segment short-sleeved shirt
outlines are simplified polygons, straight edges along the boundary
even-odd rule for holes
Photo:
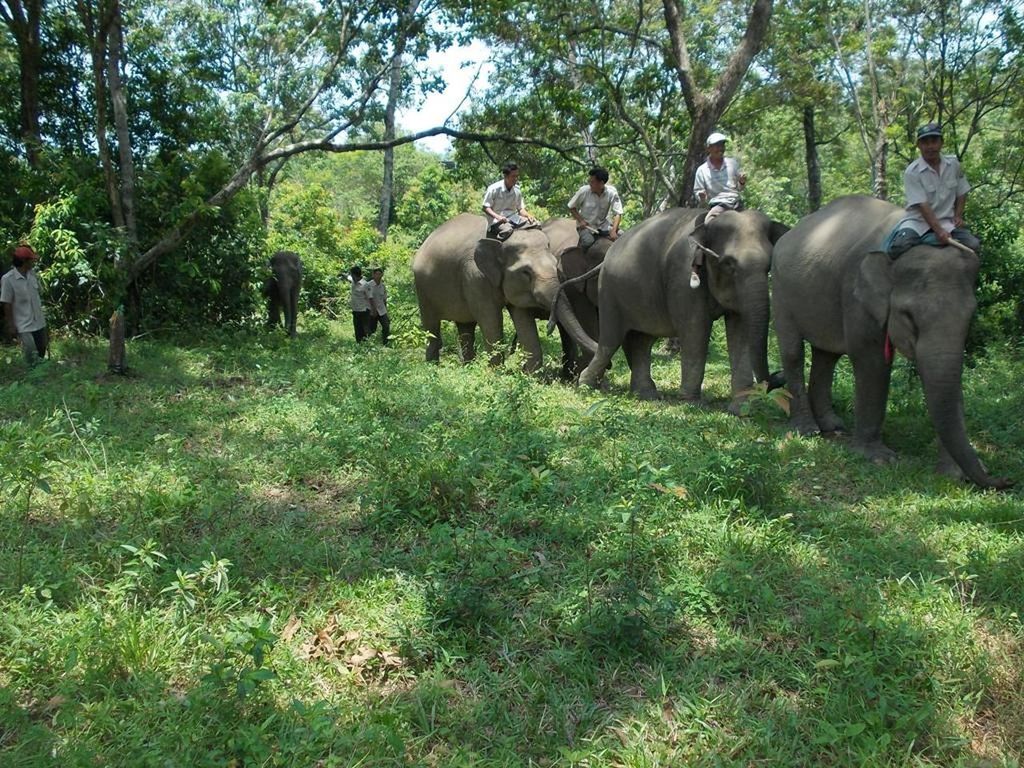
[[[924,159],[919,157],[908,166],[904,174],[904,184],[906,213],[896,228],[910,228],[922,235],[931,229],[917,206],[923,202],[929,205],[942,226],[949,232],[954,228],[955,205],[957,198],[967,193],[971,188],[965,177],[958,159],[954,156],[942,155],[939,170],[932,168]]]
[[[707,195],[708,205],[723,204],[734,208],[740,201],[740,187],[739,178],[742,173],[739,163],[734,157],[724,157],[722,166],[718,169],[713,168],[709,161],[705,161],[697,170],[695,178],[694,191],[695,195],[699,197],[698,193],[703,191]]]
[[[367,294],[370,305],[376,315],[382,316],[387,314],[387,289],[383,282],[379,284],[372,280],[367,283]]]
[[[13,266],[0,280],[0,303],[9,303],[13,305],[13,316],[17,333],[33,332],[43,329],[46,325],[40,297],[38,278],[31,268],[23,275]]]
[[[355,280],[351,281],[350,296],[350,307],[352,312],[365,312],[370,310],[370,303],[368,293],[368,281],[362,278],[357,281]]]
[[[589,185],[581,186],[567,204],[570,209],[575,208],[589,225],[601,231],[609,231],[611,227],[608,214],[621,216],[623,212],[623,205],[619,194],[614,186],[606,184],[601,195],[594,194]]]
[[[514,185],[511,190],[506,188],[504,179],[490,185],[485,192],[482,205],[485,210],[488,206],[500,216],[508,217],[516,213],[524,207],[523,197],[519,184]],[[492,223],[496,222],[495,218]]]

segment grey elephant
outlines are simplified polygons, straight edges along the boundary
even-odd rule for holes
[[[727,211],[703,225],[704,210],[672,207],[641,223],[613,243],[604,261],[598,284],[600,325],[598,352],[580,376],[581,384],[596,387],[613,354],[622,345],[631,371],[630,390],[643,399],[657,398],[657,390],[650,373],[651,349],[656,338],[675,336],[679,338],[681,361],[681,392],[685,400],[696,401],[700,399],[713,320],[725,316],[731,372],[732,412],[737,412],[754,380],[768,382],[767,339],[769,316],[768,279],[773,245],[788,228],[755,210]],[[703,278],[699,287],[690,288],[691,265],[699,248],[704,253]]]
[[[412,268],[422,327],[432,336],[427,345],[426,360],[437,361],[441,346],[440,324],[442,320],[453,320],[457,326],[464,361],[473,359],[475,328],[479,325],[492,362],[498,362],[502,355],[494,349],[503,337],[503,311],[507,308],[512,318],[518,339],[526,354],[524,370],[534,372],[542,363],[542,353],[536,320],[548,317],[559,285],[556,260],[546,233],[539,227],[518,229],[505,242],[486,237],[487,221],[484,216],[462,213],[447,221],[430,234],[414,256]],[[562,302],[557,318],[571,335],[585,344],[589,340],[566,302]]]
[[[602,263],[613,241],[607,238],[598,238],[592,247],[584,251],[579,245],[579,234],[574,218],[551,218],[542,224],[542,229],[547,235],[558,265],[559,280],[565,284],[564,294],[581,326],[590,338],[597,340],[599,333],[598,296],[598,278],[596,274],[585,280],[574,281]],[[563,326],[558,324],[563,353],[562,375],[565,379],[574,381],[593,357],[593,352],[581,346]]]
[[[269,263],[272,274],[264,281],[263,292],[268,302],[268,326],[276,327],[281,321],[281,315],[283,311],[285,329],[290,337],[296,337],[296,327],[298,300],[302,279],[303,267],[299,255],[290,251],[279,251],[272,256]]]
[[[1009,481],[990,476],[968,440],[964,419],[962,371],[966,334],[976,306],[974,291],[979,264],[976,256],[951,247],[916,246],[893,261],[878,248],[904,212],[898,206],[866,196],[850,196],[837,199],[805,218],[776,244],[773,263],[773,303],[775,323],[784,370],[792,396],[791,421],[802,434],[839,431],[844,426],[832,406],[832,381],[837,360],[844,354],[850,356],[855,382],[853,446],[873,461],[891,461],[896,455],[883,443],[881,432],[887,403],[893,348],[914,362],[920,375],[927,407],[940,442],[939,472],[967,478],[982,487],[1007,487]],[[812,346],[809,390],[804,383],[804,340]]]

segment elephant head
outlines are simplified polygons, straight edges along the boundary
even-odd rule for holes
[[[741,344],[736,351],[747,358],[748,368],[757,381],[768,381],[767,340],[769,321],[769,299],[768,280],[773,246],[789,228],[758,211],[725,211],[706,224],[699,218],[690,239],[693,250],[703,251],[709,292],[724,314],[735,318],[739,325]]]
[[[540,343],[536,327],[536,318],[547,317],[554,304],[559,285],[558,264],[547,235],[541,228],[519,229],[503,242],[490,238],[479,239],[473,254],[474,263],[491,286],[499,291],[512,316],[518,337],[528,356],[527,369],[532,370],[538,366],[541,358]],[[572,308],[564,302],[559,302],[556,312],[559,321],[578,343],[592,342],[580,324]]]
[[[886,332],[896,350],[914,362],[921,378],[927,409],[944,453],[956,463],[956,468],[942,467],[964,475],[981,487],[1006,487],[1009,482],[989,475],[969,441],[965,426],[962,381],[964,352],[969,325],[976,308],[975,287],[979,264],[977,256],[951,247],[916,246],[894,262],[884,253],[872,252],[863,260],[855,278],[853,295],[878,329]]]

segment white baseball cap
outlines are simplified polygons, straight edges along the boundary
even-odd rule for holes
[[[708,136],[706,141],[706,145],[709,146],[719,143],[726,142],[727,138],[723,133],[715,132]]]

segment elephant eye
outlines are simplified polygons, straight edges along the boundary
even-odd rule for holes
[[[531,267],[527,266],[522,266],[519,271],[522,276],[526,278],[533,278],[533,271]]]

